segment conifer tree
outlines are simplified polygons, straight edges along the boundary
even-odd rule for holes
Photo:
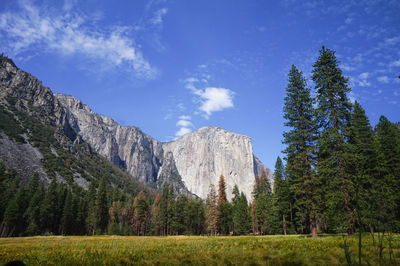
[[[32,196],[29,203],[28,212],[28,226],[26,232],[29,235],[37,235],[41,233],[40,218],[41,220],[40,211],[41,207],[44,196],[45,196],[43,183],[41,183]]]
[[[243,192],[239,194],[239,190],[237,186],[238,185],[235,185],[233,191],[232,207],[233,223],[233,231],[234,235],[241,235],[246,234],[250,231],[251,225],[251,218],[248,204],[247,199]]]
[[[206,214],[207,224],[207,230],[211,235],[215,235],[217,234],[218,214],[217,195],[216,194],[215,187],[212,183],[209,188],[209,192],[207,196],[206,204],[207,216]]]
[[[231,218],[231,206],[228,201],[227,203],[226,190],[226,185],[223,174],[222,176],[221,174],[219,178],[218,197],[218,229],[219,233],[226,235],[230,233],[232,216]]]
[[[97,219],[96,208],[94,207],[96,203],[96,187],[94,182],[92,180],[89,185],[85,198],[81,205],[86,218],[85,221],[87,229],[87,232],[92,235],[94,235],[96,230],[96,221]]]
[[[56,218],[57,212],[57,187],[56,178],[54,177],[51,182],[48,188],[44,199],[42,203],[40,216],[41,214],[41,226],[43,227],[43,231],[48,232],[57,233],[58,224],[57,223],[57,216]]]
[[[170,230],[173,206],[174,199],[173,188],[166,183],[164,183],[161,196],[160,205],[158,216],[158,220],[160,221],[161,225],[161,233],[164,237],[170,233]]]
[[[73,203],[73,199],[71,191],[68,191],[67,194],[65,201],[63,212],[61,220],[61,233],[64,235],[71,235],[74,229],[75,224],[74,223],[75,218],[74,216]]]
[[[395,228],[398,232],[400,229],[400,193],[398,193],[400,190],[400,132],[397,127],[393,124],[385,117],[381,116],[378,124],[376,127],[378,142],[378,147],[380,167],[381,173],[385,173],[385,181],[381,188],[383,193],[386,194],[386,207],[393,210],[393,212],[395,219],[390,220],[390,216],[385,219],[382,216],[382,222],[387,225],[390,225],[391,229]]]
[[[95,207],[96,211],[96,229],[98,229],[100,233],[104,232],[107,226],[109,218],[108,215],[108,207],[107,194],[107,190],[105,180],[103,177],[100,181],[96,197]]]
[[[289,83],[286,90],[287,94],[284,100],[284,117],[286,120],[285,124],[290,130],[284,133],[284,139],[283,143],[288,146],[284,151],[287,156],[287,172],[291,182],[290,188],[294,196],[294,207],[296,211],[297,225],[303,233],[312,232],[313,238],[317,237],[317,221],[319,214],[318,202],[320,201],[319,194],[319,182],[313,170],[315,163],[315,143],[317,135],[317,129],[315,123],[315,112],[313,106],[313,100],[310,95],[310,91],[302,74],[293,64],[289,74]],[[279,164],[279,168],[283,168]]]
[[[140,191],[138,195],[135,197],[133,205],[134,213],[133,217],[134,221],[133,226],[134,224],[135,230],[137,235],[145,235],[146,231],[146,227],[148,218],[148,206],[146,201],[146,197],[144,191]]]
[[[322,134],[318,140],[318,155],[317,172],[326,188],[325,199],[325,213],[327,220],[326,225],[330,231],[340,231],[343,229],[350,233],[354,231],[354,199],[355,199],[352,176],[348,174],[345,165],[346,149],[345,145],[347,140],[346,131],[349,125],[351,104],[346,94],[350,92],[347,78],[343,77],[342,72],[338,65],[339,63],[333,50],[322,47],[319,57],[313,66],[312,79],[316,85],[317,99],[317,111],[318,125]]]
[[[188,215],[187,210],[189,202],[188,198],[184,195],[180,194],[177,198],[173,206],[171,226],[171,230],[173,234],[180,235],[184,234],[186,229],[187,229],[187,224],[186,224],[185,215]]]
[[[289,189],[287,180],[285,178],[285,171],[284,166],[282,160],[278,157],[275,165],[274,180],[273,199],[272,197],[273,207],[273,213],[275,225],[274,226],[274,230],[278,233],[282,233],[286,235],[288,230],[287,229],[289,222],[290,208]]]
[[[260,176],[256,177],[255,183],[253,191],[253,203],[252,210],[253,220],[254,226],[253,224],[253,229],[255,233],[264,234],[270,233],[270,227],[269,220],[272,213],[272,196],[270,183],[265,171],[264,169]]]
[[[162,226],[160,218],[160,209],[161,197],[160,193],[157,193],[152,206],[151,209],[151,229],[154,235],[161,235],[161,230]]]

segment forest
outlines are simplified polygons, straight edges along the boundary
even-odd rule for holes
[[[68,184],[59,182],[55,176],[48,185],[41,181],[37,173],[32,176],[27,184],[23,183],[15,170],[7,168],[4,164],[0,164],[0,236],[57,235],[92,235],[99,234],[122,235],[222,235],[311,234],[314,239],[321,233],[400,232],[400,131],[398,126],[382,116],[376,126],[372,127],[366,114],[360,103],[349,101],[350,90],[349,81],[343,74],[333,50],[322,47],[311,74],[313,88],[308,84],[303,72],[293,65],[289,73],[283,110],[285,125],[283,140],[285,147],[283,160],[278,156],[275,167],[273,186],[265,172],[256,178],[252,195],[252,202],[248,202],[245,196],[236,185],[232,195],[226,195],[226,187],[224,176],[219,176],[219,183],[211,186],[206,200],[175,194],[171,186],[164,184],[161,191],[154,195],[147,190],[129,194],[122,185],[112,185],[104,177],[91,181],[87,190],[72,189]]]

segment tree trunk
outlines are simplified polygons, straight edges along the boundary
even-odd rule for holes
[[[286,226],[285,215],[282,215],[283,227],[284,235],[287,235],[286,228]]]
[[[317,225],[316,218],[314,215],[311,219],[311,228],[312,238],[314,239],[318,237],[317,229]]]

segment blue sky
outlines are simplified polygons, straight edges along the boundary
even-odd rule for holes
[[[313,64],[322,45],[335,50],[344,73],[349,78],[352,91],[350,99],[360,101],[374,126],[382,113],[394,122],[400,120],[400,52],[400,0],[344,1],[271,1],[233,0],[117,1],[73,1],[27,1],[1,0],[0,11],[0,50],[13,59],[18,66],[36,76],[55,92],[73,95],[88,105],[96,112],[110,117],[123,125],[135,125],[158,140],[169,141],[183,134],[208,125],[216,126],[252,137],[255,154],[271,169],[284,147],[281,143],[283,128],[282,110],[288,71],[293,63],[309,78]]]

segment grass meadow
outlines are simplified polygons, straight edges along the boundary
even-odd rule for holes
[[[49,236],[0,238],[0,265],[13,260],[19,260],[28,265],[150,265],[156,264],[167,265],[283,265],[346,265],[350,262],[357,266],[358,260],[358,245],[357,236],[346,237],[346,245],[342,236],[327,236],[312,240],[309,236],[295,235],[291,236],[247,236],[229,237],[185,236],[153,237],[115,236]],[[364,235],[362,242],[362,265],[400,265],[400,236],[383,237],[375,236],[375,242],[370,235]],[[350,259],[346,259],[345,246],[348,247],[348,255]]]

